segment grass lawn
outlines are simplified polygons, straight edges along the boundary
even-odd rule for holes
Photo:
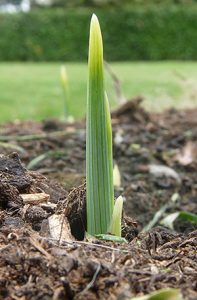
[[[60,82],[60,69],[61,63],[0,63],[0,95],[1,109],[0,122],[2,122],[19,119],[34,119],[38,120],[50,117],[62,117],[63,113],[64,101],[62,88]],[[144,104],[148,109],[155,110],[159,110],[170,107],[186,107],[197,106],[197,62],[150,62],[146,63],[142,62],[124,63],[113,63],[111,67],[121,80],[124,93],[127,98],[131,98],[138,95],[143,95],[145,98]],[[86,107],[86,93],[87,71],[87,65],[80,63],[66,63],[69,80],[70,97],[68,105],[69,109],[73,116],[77,118],[84,116]],[[106,85],[109,98],[112,106],[117,104],[112,81],[108,73],[106,75]],[[180,75],[186,77],[181,80]]]

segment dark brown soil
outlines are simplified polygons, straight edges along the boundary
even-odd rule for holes
[[[162,217],[169,213],[182,210],[197,213],[197,110],[179,111],[172,110],[159,114],[150,114],[141,109],[136,101],[120,108],[113,113],[114,158],[119,167],[122,179],[122,187],[116,191],[116,196],[123,194],[126,199],[124,207],[123,234],[130,243],[124,244],[94,240],[83,240],[86,225],[85,206],[85,187],[84,183],[85,169],[85,123],[66,124],[55,120],[48,120],[42,123],[28,122],[20,122],[2,125],[0,129],[0,197],[0,299],[48,299],[56,300],[63,299],[130,299],[134,296],[146,294],[161,288],[172,287],[179,287],[186,299],[197,299],[197,227],[191,223],[176,220],[174,231],[159,226],[160,217],[152,230],[145,233],[140,232],[150,222],[162,206],[167,205]],[[68,238],[60,241],[51,237],[49,230],[49,219],[54,216],[62,216],[69,222],[72,233],[77,240]],[[25,195],[49,194],[49,201],[25,202]],[[155,165],[166,166],[171,169],[163,171],[154,168]]]

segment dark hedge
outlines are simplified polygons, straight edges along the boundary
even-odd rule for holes
[[[159,7],[155,6],[147,8],[135,8],[127,10],[100,10],[96,11],[100,21],[104,39],[105,53],[105,58],[110,61],[135,60],[163,60],[167,59],[188,60],[197,60],[197,6],[177,6]],[[88,9],[75,10],[35,10],[27,14],[18,14],[14,15],[0,14],[0,61],[82,61],[87,59],[89,22],[92,12]]]

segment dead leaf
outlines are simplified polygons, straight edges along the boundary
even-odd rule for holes
[[[197,156],[197,144],[193,142],[189,141],[185,146],[181,152],[177,154],[176,159],[181,165],[186,166],[190,164],[196,160]]]
[[[69,223],[66,217],[63,215],[62,215],[55,214],[48,218],[49,230],[50,234],[53,239],[57,240],[61,243],[63,241],[73,241],[74,239],[74,237],[72,236]]]
[[[162,165],[157,165],[151,164],[153,165],[149,165],[149,173],[156,177],[162,177],[162,176],[174,178],[177,182],[178,183],[180,184],[181,183],[181,179],[178,173],[173,169],[169,167]]]

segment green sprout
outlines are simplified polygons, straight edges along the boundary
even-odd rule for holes
[[[112,142],[112,133],[110,112],[109,105],[104,86],[103,57],[103,48],[102,37],[98,19],[94,14],[91,20],[90,29],[88,71],[89,71],[88,84],[86,137],[86,173],[87,195],[87,232],[91,235],[105,234],[109,232],[113,225],[111,224],[114,207],[113,171]],[[117,229],[118,234],[122,232]],[[122,223],[118,220],[118,224]],[[119,216],[123,213],[121,212]]]
[[[132,300],[183,300],[182,294],[181,293],[179,289],[169,288],[165,288],[167,289],[161,289],[157,291],[150,293],[152,294],[136,297],[130,299]]]
[[[114,235],[116,236],[120,236],[121,238],[121,221],[122,217],[123,201],[123,197],[121,196],[119,196],[116,200],[114,207],[113,213],[111,221],[111,224],[109,228],[109,232]]]
[[[71,115],[70,117],[69,107],[68,109],[69,97],[69,83],[67,71],[65,66],[63,64],[60,69],[60,76],[61,84],[63,89],[64,103],[63,102],[64,108],[64,117],[67,121],[71,121],[72,123],[73,119]]]
[[[178,211],[180,212],[175,212],[167,215],[166,217],[162,219],[160,223],[165,226],[168,227],[173,230],[174,228],[174,223],[176,219],[180,219],[191,222],[192,223],[197,224],[197,214],[192,213],[185,211]]]

